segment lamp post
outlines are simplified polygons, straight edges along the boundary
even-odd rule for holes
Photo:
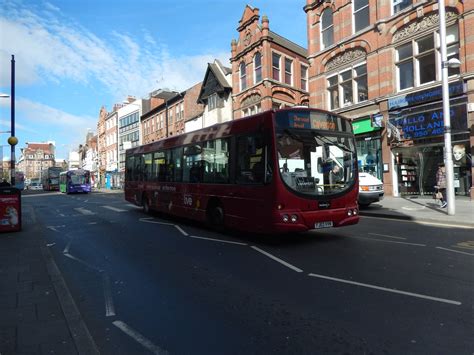
[[[444,152],[445,156],[444,157],[446,176],[447,209],[448,215],[455,215],[455,201],[454,178],[454,171],[452,155],[451,130],[450,105],[449,99],[448,68],[460,67],[460,60],[453,58],[447,61],[446,34],[445,7],[445,0],[439,0],[439,27],[440,43],[441,65],[442,89],[443,112],[444,128]]]

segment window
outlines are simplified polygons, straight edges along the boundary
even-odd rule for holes
[[[216,108],[223,107],[223,100],[216,92],[208,97],[208,110],[210,111]]]
[[[246,66],[244,62],[243,61],[240,65],[240,85],[241,91],[246,89],[247,88],[246,81]]]
[[[237,156],[236,179],[236,183],[247,184],[256,184],[264,182],[265,166],[265,150],[263,142],[263,137],[259,136],[242,136],[237,139]]]
[[[393,1],[393,5],[392,10],[393,10],[393,14],[395,14],[408,7],[412,4],[412,0],[391,0]]]
[[[308,79],[308,67],[301,65],[301,81],[300,88],[305,91],[308,91],[308,87],[307,83]]]
[[[329,102],[330,109],[337,109],[341,107],[365,101],[368,99],[367,70],[366,64],[354,66],[344,70],[337,74],[327,78]]]
[[[203,182],[212,183],[229,183],[229,158],[228,141],[224,139],[216,139],[216,140],[205,142],[203,145],[203,151],[205,158],[205,165],[203,175]]]
[[[370,22],[369,13],[369,3],[368,5],[369,0],[354,0],[353,4],[354,8],[353,22],[354,24],[354,32],[357,32],[369,26]]]
[[[427,84],[441,79],[439,76],[437,69],[440,65],[441,58],[439,48],[439,33],[436,32],[423,37],[414,39],[396,48],[396,58],[397,82],[398,90],[402,90]],[[457,25],[447,27],[446,34],[448,60],[452,58],[459,58],[459,38]],[[459,68],[449,68],[448,71],[449,76],[460,74]]]
[[[284,82],[289,85],[292,85],[292,65],[293,61],[291,59],[287,58],[285,58],[285,80]]]
[[[280,55],[276,53],[272,53],[272,78],[276,80],[280,81],[280,60],[281,56]]]
[[[321,17],[321,49],[327,48],[328,46],[332,45],[334,41],[333,30],[333,16],[332,9],[328,7],[322,12]]]
[[[243,113],[243,117],[249,116],[257,113],[261,112],[261,103],[254,105],[244,109],[242,112]]]
[[[262,81],[262,70],[261,55],[258,51],[255,55],[254,60],[255,80],[255,84],[261,81]]]

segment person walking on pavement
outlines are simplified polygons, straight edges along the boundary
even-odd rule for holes
[[[442,196],[441,201],[440,199],[441,204],[441,208],[445,208],[447,206],[446,191],[446,172],[444,164],[441,164],[438,168],[436,175],[437,187],[439,192],[441,192]]]

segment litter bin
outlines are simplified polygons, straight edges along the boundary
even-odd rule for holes
[[[12,187],[0,187],[0,232],[4,232],[21,231],[21,192],[19,189]]]

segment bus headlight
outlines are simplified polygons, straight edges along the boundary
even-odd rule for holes
[[[291,222],[294,223],[298,220],[298,216],[296,215],[291,215]]]
[[[347,212],[348,217],[349,216],[352,216],[353,212],[350,208]]]
[[[357,215],[358,214],[358,210],[356,209],[354,209],[353,212],[354,215]]]
[[[289,220],[289,216],[285,214],[284,216],[283,214],[282,220],[283,218],[283,222],[287,223]]]

